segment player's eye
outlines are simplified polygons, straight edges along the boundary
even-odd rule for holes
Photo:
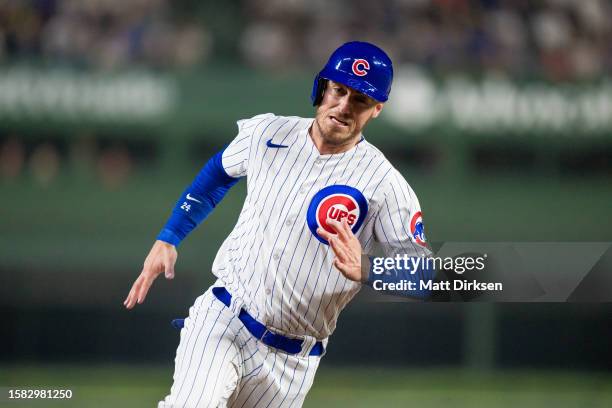
[[[356,103],[360,104],[361,105],[369,105],[369,101],[367,97],[361,96],[356,96],[354,99]]]

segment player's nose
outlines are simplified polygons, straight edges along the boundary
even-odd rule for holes
[[[342,97],[339,101],[338,106],[338,112],[343,114],[345,115],[349,115],[351,111],[351,103],[349,95],[347,94]]]

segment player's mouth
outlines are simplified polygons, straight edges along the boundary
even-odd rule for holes
[[[338,126],[348,127],[349,126],[348,122],[343,121],[334,116],[330,116],[331,121]]]

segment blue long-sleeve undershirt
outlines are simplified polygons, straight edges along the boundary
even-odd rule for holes
[[[240,179],[229,176],[222,165],[222,150],[211,158],[201,170],[192,183],[183,193],[177,202],[168,221],[156,238],[176,246],[197,226],[211,213],[214,208],[223,198],[232,186]]]

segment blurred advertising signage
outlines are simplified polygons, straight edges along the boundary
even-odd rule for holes
[[[144,72],[132,72],[117,74],[102,74],[55,69],[51,70],[37,70],[29,68],[9,68],[0,70],[0,117],[16,119],[53,119],[79,122],[84,121],[136,122],[160,117],[173,110],[175,89],[173,81]]]
[[[432,78],[417,68],[407,67],[400,67],[394,80],[392,96],[383,113],[389,121],[404,127],[417,130],[436,125],[445,125],[459,130],[475,132],[496,130],[511,131],[545,131],[549,133],[558,133],[570,131],[574,134],[604,131],[612,129],[612,83],[608,80],[585,84],[555,84],[540,82],[514,82],[502,77],[489,76],[479,80],[475,80],[457,76],[450,76],[440,81]]]

